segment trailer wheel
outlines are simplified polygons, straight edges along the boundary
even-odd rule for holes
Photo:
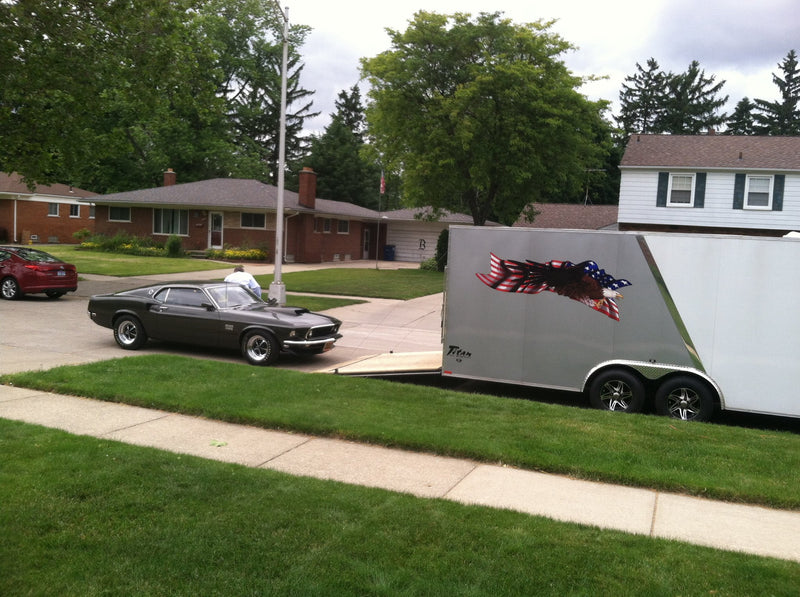
[[[589,401],[594,408],[611,411],[618,411],[632,413],[639,412],[644,408],[646,392],[644,384],[638,376],[624,369],[611,369],[601,373],[595,377],[589,388]]]
[[[705,383],[691,376],[677,376],[668,379],[659,387],[655,397],[655,407],[658,414],[668,416],[675,419],[694,421],[708,421],[714,413],[715,407],[714,393]]]

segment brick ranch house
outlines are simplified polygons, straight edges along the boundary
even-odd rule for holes
[[[18,174],[0,173],[0,242],[8,242],[20,244],[39,243],[75,243],[80,242],[72,235],[81,230],[94,231],[95,214],[93,205],[81,204],[81,200],[96,197],[94,193],[63,184],[36,185],[31,191]]]
[[[197,251],[228,246],[266,249],[269,261],[274,261],[278,187],[247,179],[218,179],[180,184],[176,183],[177,173],[167,170],[162,187],[92,197],[90,201],[95,205],[95,232],[109,236],[124,233],[140,237],[150,236],[163,243],[172,234],[180,236],[184,250]],[[453,223],[471,223],[471,219],[461,214],[448,214],[433,223],[416,217],[421,210],[403,210],[379,212],[349,203],[318,198],[316,194],[316,173],[305,167],[299,174],[299,192],[284,191],[284,262],[313,263],[384,258],[420,262],[433,256],[440,231]]]

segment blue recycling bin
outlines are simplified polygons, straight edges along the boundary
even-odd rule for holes
[[[395,245],[385,245],[383,248],[383,260],[388,261],[395,261]]]

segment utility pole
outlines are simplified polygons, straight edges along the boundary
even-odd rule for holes
[[[268,298],[275,301],[281,306],[286,304],[286,290],[282,280],[283,240],[284,218],[285,155],[287,84],[287,74],[289,31],[289,10],[287,6],[282,10],[277,0],[273,1],[284,20],[283,35],[283,47],[281,77],[281,93],[280,116],[279,145],[278,184],[277,197],[275,243],[274,268],[274,278],[269,287]]]

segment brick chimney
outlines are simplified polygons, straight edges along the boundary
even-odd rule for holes
[[[166,172],[164,172],[164,177],[163,186],[171,186],[176,184],[176,174],[172,168],[168,168]]]
[[[315,209],[316,191],[316,173],[309,167],[304,167],[299,174],[299,186],[298,199],[300,205],[311,209]]]

